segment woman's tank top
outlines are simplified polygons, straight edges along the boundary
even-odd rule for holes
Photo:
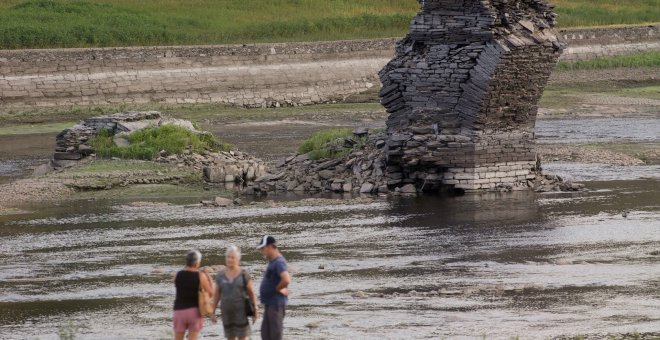
[[[174,304],[174,310],[178,310],[196,307],[198,307],[198,292],[200,288],[200,283],[199,272],[193,272],[182,270],[177,273],[175,280],[176,292],[176,296]]]

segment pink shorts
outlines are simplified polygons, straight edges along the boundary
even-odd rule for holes
[[[201,316],[197,307],[194,307],[181,310],[175,310],[173,317],[173,329],[175,333],[183,333],[187,330],[190,332],[200,332],[203,327],[203,319]]]

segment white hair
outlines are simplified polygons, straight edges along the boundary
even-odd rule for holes
[[[192,250],[187,253],[186,258],[186,265],[188,266],[192,266],[200,262],[202,258],[202,254],[197,250]]]
[[[227,256],[231,253],[235,253],[239,261],[241,257],[241,254],[240,249],[236,246],[232,244],[228,246],[226,251],[225,256]]]

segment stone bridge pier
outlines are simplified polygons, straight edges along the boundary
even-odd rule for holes
[[[528,188],[527,181],[534,178],[538,168],[536,155],[533,150],[535,122],[539,101],[546,83],[565,45],[555,30],[555,14],[545,0],[420,0],[422,11],[412,20],[410,32],[397,44],[395,57],[378,73],[383,84],[380,95],[382,103],[390,114],[387,123],[387,173],[402,173],[405,181],[415,183],[424,190],[435,190],[446,185],[466,191]]]

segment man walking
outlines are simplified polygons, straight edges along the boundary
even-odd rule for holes
[[[261,328],[261,338],[264,340],[281,340],[283,333],[283,321],[285,314],[285,308],[288,298],[288,286],[291,280],[288,270],[287,262],[278,249],[274,237],[268,235],[264,235],[259,243],[256,247],[269,262],[260,287],[260,300],[264,307],[263,318]]]

